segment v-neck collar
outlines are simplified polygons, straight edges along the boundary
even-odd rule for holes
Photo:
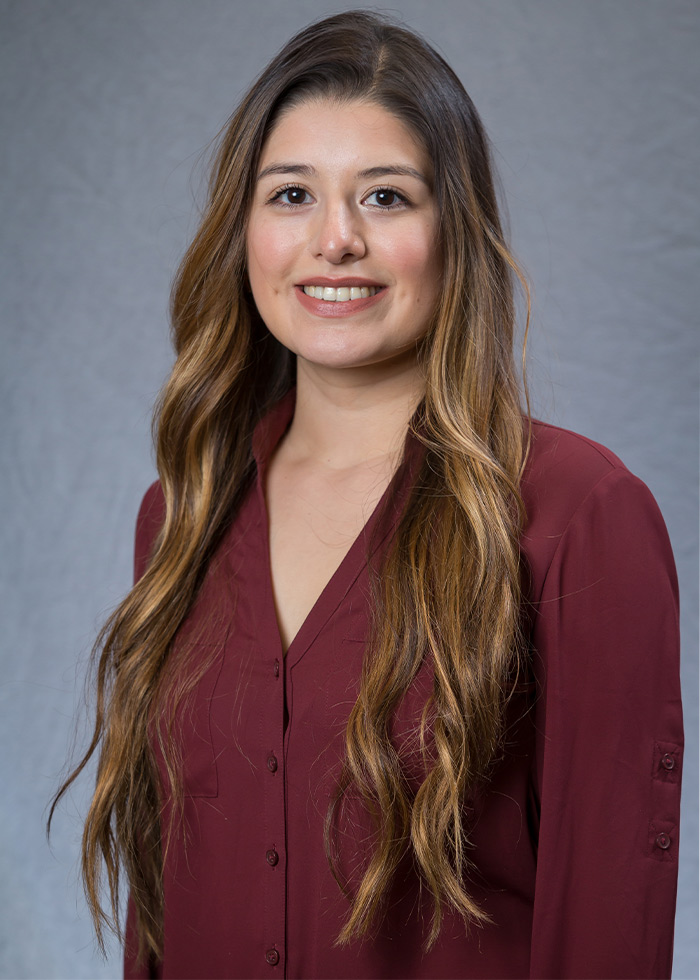
[[[371,557],[382,545],[397,526],[403,504],[424,454],[424,447],[407,431],[403,459],[373,511],[321,592],[284,653],[273,596],[268,512],[264,489],[268,463],[293,418],[296,400],[296,389],[292,388],[257,425],[253,433],[252,448],[257,468],[256,491],[261,516],[260,527],[266,567],[266,605],[277,632],[280,656],[285,658],[287,669],[291,669],[302,658],[355,583]]]

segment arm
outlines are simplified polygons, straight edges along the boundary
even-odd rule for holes
[[[154,543],[165,516],[165,502],[160,484],[156,482],[149,487],[144,496],[140,506],[136,524],[134,552],[134,584],[144,575],[149,563]]]
[[[147,490],[140,507],[136,527],[134,555],[134,582],[138,581],[144,574],[148,566],[154,541],[162,522],[164,514],[164,501],[159,483],[155,483]],[[124,940],[124,980],[154,980],[161,974],[153,963],[144,964],[138,960],[138,942],[134,904],[130,895],[128,903]]]
[[[136,927],[135,911],[133,901],[130,895],[128,903],[127,916],[124,938],[124,980],[157,980],[161,976],[159,968],[150,961],[145,963],[138,959],[138,938]]]
[[[678,852],[678,833],[683,735],[679,678],[678,598],[674,564],[663,520],[647,487],[621,467],[600,480],[582,503],[562,535],[546,577],[537,609],[534,633],[536,667],[543,685],[537,710],[538,753],[534,783],[541,808],[530,976],[534,978],[663,978],[671,975]]]

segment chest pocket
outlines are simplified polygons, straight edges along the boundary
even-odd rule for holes
[[[170,784],[165,754],[181,777],[184,797],[216,798],[219,791],[216,754],[212,733],[212,706],[217,695],[217,689],[223,666],[228,628],[223,628],[220,636],[196,640],[186,633],[177,639],[173,652],[165,700],[157,726],[151,727],[151,736],[163,793],[167,799],[170,795]]]

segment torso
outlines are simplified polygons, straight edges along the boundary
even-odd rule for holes
[[[395,463],[393,457],[382,457],[345,469],[336,469],[313,462],[292,458],[283,442],[269,464],[265,488],[269,525],[271,575],[277,615],[283,650],[287,650],[294,637],[381,499],[392,477]]]
[[[435,978],[632,976],[670,976],[677,841],[661,853],[650,830],[660,805],[665,827],[677,827],[680,768],[651,777],[652,747],[657,743],[679,752],[682,739],[673,564],[663,523],[649,492],[607,450],[570,433],[534,422],[533,445],[522,486],[528,521],[522,544],[531,610],[532,684],[509,702],[508,737],[469,837],[475,866],[469,889],[493,917],[493,924],[467,933],[449,912],[443,932],[429,954],[422,950],[431,902],[411,861],[386,907],[386,920],[371,941],[338,948],[335,941],[347,917],[347,902],[330,871],[324,847],[324,820],[345,752],[343,735],[355,699],[372,621],[368,571],[358,548],[355,561],[343,562],[344,550],[389,478],[389,468],[344,487],[332,480],[323,493],[318,472],[306,482],[290,468],[272,467],[268,488],[280,609],[294,631],[338,562],[343,566],[282,664],[271,595],[259,484],[251,486],[187,622],[195,670],[210,665],[182,705],[172,730],[183,761],[182,823],[164,860],[165,954],[158,973],[137,972],[134,950],[127,954],[127,975],[272,977],[266,951],[277,950],[285,977]],[[414,736],[434,681],[427,661],[413,680],[391,730],[411,779],[421,779],[425,758]],[[157,484],[148,493],[138,518],[136,576],[144,574],[166,507]],[[346,868],[363,867],[372,830],[353,803],[347,835],[340,840]],[[257,448],[259,473],[292,414],[287,401]],[[152,741],[164,791],[163,830],[169,826],[168,778],[160,741]],[[295,572],[306,593],[296,612],[282,594]],[[354,487],[363,504],[342,515],[337,508]],[[418,470],[397,481],[397,502],[403,504]],[[653,913],[641,923],[630,893],[641,895]],[[380,561],[397,521],[392,515],[376,556]],[[336,550],[310,547],[319,536]],[[265,860],[270,849],[279,853],[276,867]],[[297,524],[306,530],[294,544]]]

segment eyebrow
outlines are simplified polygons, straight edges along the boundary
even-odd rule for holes
[[[424,174],[412,167],[399,164],[387,164],[364,169],[356,174],[357,179],[372,179],[387,176],[408,176],[416,178],[429,186],[429,182]],[[317,175],[316,169],[307,164],[291,163],[280,163],[270,165],[262,170],[257,177],[258,181],[268,176],[275,175],[293,174],[299,176],[309,178]]]

